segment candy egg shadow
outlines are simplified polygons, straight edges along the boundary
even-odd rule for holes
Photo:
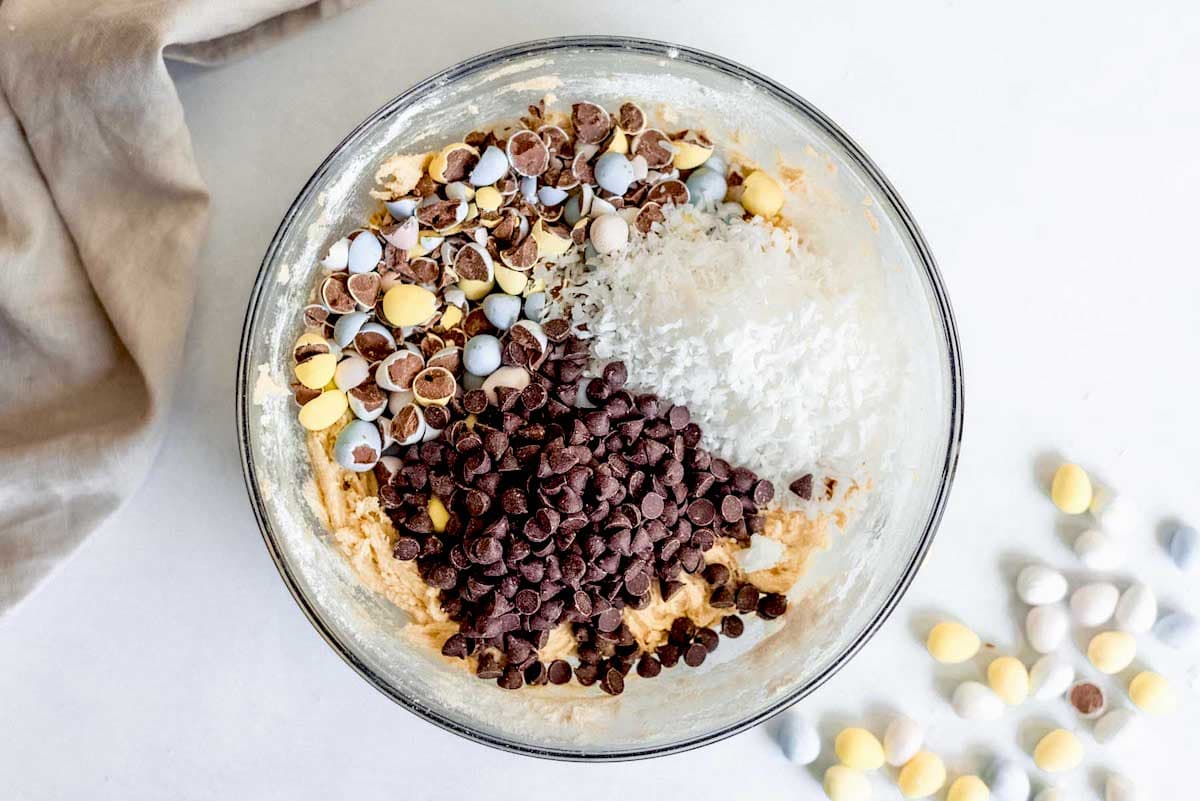
[[[1043,715],[1037,715],[1023,720],[1018,724],[1016,738],[1017,745],[1022,752],[1032,758],[1033,753],[1039,741],[1050,732],[1061,727],[1054,719]]]
[[[1082,533],[1097,526],[1096,521],[1089,515],[1070,515],[1060,514],[1055,523],[1055,534],[1064,547],[1073,554],[1075,542]]]
[[[968,775],[982,776],[990,764],[995,760],[997,755],[994,749],[984,744],[970,744],[955,754],[948,754],[944,759],[947,770],[946,786],[949,787],[959,776]]]
[[[1033,463],[1033,477],[1036,487],[1041,491],[1043,495],[1049,498],[1054,475],[1057,470],[1067,459],[1058,450],[1044,450],[1035,455]]]
[[[1185,525],[1183,519],[1172,516],[1160,520],[1155,526],[1155,540],[1164,554],[1168,554],[1169,559],[1170,541],[1173,533],[1178,528]]]
[[[1088,787],[1097,798],[1106,798],[1106,785],[1107,779],[1111,772],[1103,767],[1093,765],[1088,767],[1086,775],[1086,783]]]
[[[829,713],[820,717],[815,724],[822,746],[821,751],[816,760],[803,768],[819,783],[823,783],[826,770],[833,765],[838,764],[838,760],[834,750],[834,743],[838,734],[845,728],[860,725],[861,721],[857,718],[844,713]]]
[[[931,685],[935,692],[949,703],[952,698],[955,688],[964,681],[978,679],[981,671],[994,655],[995,647],[988,643],[984,643],[977,654],[964,662],[956,664],[943,664],[929,657],[933,670]],[[939,608],[927,607],[915,611],[910,617],[908,623],[909,632],[924,651],[929,633],[938,623],[945,621],[957,621],[970,626],[958,616]]]
[[[1011,652],[1027,662],[1031,656],[1036,659],[1037,655],[1025,641],[1025,620],[1030,607],[1021,600],[1015,590],[1017,576],[1024,567],[1033,564],[1038,564],[1039,560],[1025,553],[1017,552],[1004,552],[999,559],[999,571],[1007,587],[1014,588],[1010,592],[1007,605],[1008,617],[1012,624],[1011,642],[1018,644]]]

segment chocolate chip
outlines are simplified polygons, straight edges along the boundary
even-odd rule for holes
[[[637,664],[637,674],[644,678],[653,678],[659,675],[662,670],[662,664],[656,657],[646,654],[641,657]]]
[[[545,685],[548,679],[546,666],[540,661],[534,660],[525,667],[523,673],[525,684],[532,686],[538,686]]]
[[[520,689],[524,683],[524,679],[522,671],[518,668],[514,666],[509,666],[504,669],[502,674],[497,680],[498,685],[504,689],[513,690]]]
[[[596,683],[599,676],[599,668],[594,664],[583,664],[575,668],[575,676],[577,681],[584,686],[590,686]]]
[[[402,536],[398,537],[393,547],[393,554],[396,559],[403,561],[410,561],[417,558],[420,552],[420,544],[417,539],[410,537]]]
[[[662,515],[664,508],[664,499],[656,493],[650,492],[641,499],[640,510],[644,518],[651,520],[657,519]]]
[[[727,637],[732,638],[740,637],[744,630],[744,623],[737,615],[730,615],[723,618],[721,622],[721,634]]]
[[[479,678],[488,679],[499,678],[504,672],[499,660],[495,655],[489,652],[485,652],[479,656],[476,673]]]
[[[765,479],[760,479],[754,486],[752,492],[752,498],[754,503],[759,506],[764,506],[770,502],[774,497],[775,492],[773,484],[769,481]]]
[[[624,678],[620,670],[609,668],[601,681],[600,685],[602,690],[611,695],[618,695],[622,693],[624,689]]]
[[[461,633],[455,633],[449,637],[443,645],[441,651],[443,655],[453,658],[465,658],[468,653],[468,646],[466,637]]]
[[[684,651],[683,659],[686,664],[691,667],[698,667],[704,662],[708,652],[705,646],[697,642],[687,647],[686,651]]]
[[[547,669],[547,677],[550,683],[557,685],[565,684],[570,681],[571,675],[571,667],[569,663],[562,659],[558,659],[551,662]]]
[[[813,487],[813,474],[807,474],[791,482],[788,489],[794,494],[806,501],[811,500]]]
[[[690,520],[697,525],[702,526],[709,525],[715,518],[715,508],[712,502],[705,498],[700,498],[692,502],[687,509],[687,515]]]
[[[732,495],[727,495],[722,498],[720,509],[721,516],[726,522],[733,523],[742,519],[744,512],[741,502],[738,498]]]
[[[775,619],[781,616],[786,612],[787,606],[787,600],[785,596],[779,594],[772,593],[762,596],[757,605],[757,612],[760,617],[767,620]]]
[[[736,591],[735,600],[737,611],[744,614],[756,611],[759,601],[759,592],[756,587],[748,583],[743,585]]]
[[[705,580],[711,585],[721,586],[727,583],[730,579],[731,573],[728,567],[721,564],[715,563],[706,567],[702,574]]]
[[[669,668],[673,667],[679,662],[682,653],[680,647],[674,644],[669,643],[659,647],[656,651],[656,655],[663,667]]]
[[[603,379],[610,389],[614,392],[623,388],[628,380],[628,374],[626,366],[624,362],[618,361],[607,363],[603,369]]]

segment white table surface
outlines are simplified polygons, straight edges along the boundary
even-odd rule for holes
[[[1096,3],[1052,13],[1047,3],[728,3],[662,2],[544,3],[375,2],[243,62],[214,71],[173,67],[214,204],[211,234],[201,258],[200,289],[168,437],[149,482],[43,588],[0,624],[0,796],[5,798],[170,799],[624,798],[819,798],[819,770],[791,766],[772,748],[766,726],[694,752],[641,763],[579,766],[510,756],[447,734],[385,700],[341,662],[310,627],[275,574],[246,502],[234,435],[233,396],[236,349],[247,293],[278,218],[316,165],[352,126],[408,84],[472,54],[521,40],[572,33],[618,33],[668,39],[725,54],[791,86],[839,122],[877,161],[911,207],[940,261],[961,330],[967,377],[966,437],[954,491],[936,543],[905,601],[860,656],[801,706],[825,732],[899,708],[927,724],[930,744],[955,772],[978,767],[992,752],[1018,757],[1042,783],[1029,758],[1032,740],[1054,719],[1082,730],[1087,765],[1061,781],[1074,799],[1097,798],[1108,766],[1128,772],[1155,801],[1191,798],[1200,719],[1196,647],[1177,653],[1145,637],[1140,657],[1173,680],[1182,700],[1177,714],[1146,722],[1146,735],[1121,748],[1100,748],[1062,703],[1020,707],[992,725],[957,721],[945,700],[948,685],[975,668],[935,670],[920,644],[930,613],[957,614],[1001,646],[1021,642],[1010,582],[1015,566],[1032,557],[1079,571],[1032,469],[1039,454],[1062,452],[1102,471],[1140,503],[1148,522],[1121,537],[1130,559],[1117,577],[1149,580],[1163,597],[1200,614],[1200,591],[1167,560],[1156,541],[1155,522],[1175,514],[1198,522],[1200,277],[1194,234],[1200,147],[1200,16],[1191,3],[1102,15]],[[900,798],[887,776],[880,775],[875,798]]]

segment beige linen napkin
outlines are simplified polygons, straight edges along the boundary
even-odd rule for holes
[[[182,109],[164,63],[164,54],[207,65],[222,62],[352,4],[354,0],[0,0],[0,573],[0,616],[17,602],[140,484],[158,447],[193,300],[196,255],[205,232],[208,198],[194,161]]]

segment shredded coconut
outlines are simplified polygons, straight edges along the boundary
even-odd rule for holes
[[[861,271],[847,270],[810,250],[793,229],[687,207],[668,210],[666,222],[644,236],[636,236],[624,251],[562,266],[557,306],[570,314],[574,324],[593,338],[596,362],[620,359],[628,364],[631,384],[688,406],[693,418],[702,425],[710,451],[733,462],[750,466],[775,484],[778,499],[789,505],[797,500],[786,489],[797,477],[809,472],[861,482],[870,480],[863,470],[869,453],[875,466],[888,441],[884,430],[895,395],[899,348],[888,335],[882,300],[866,289]]]

